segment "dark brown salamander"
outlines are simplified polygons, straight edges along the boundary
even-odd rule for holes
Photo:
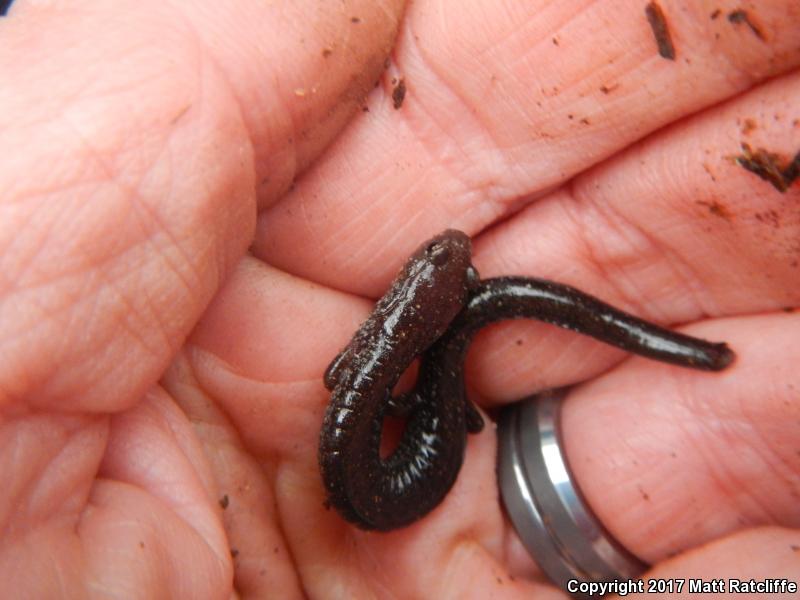
[[[319,461],[328,501],[347,520],[364,529],[387,530],[402,527],[422,517],[439,504],[454,483],[463,460],[467,432],[479,432],[484,420],[467,399],[464,387],[463,365],[468,347],[475,332],[487,324],[505,319],[534,318],[585,334],[637,354],[683,366],[709,370],[721,370],[733,360],[734,353],[726,346],[675,333],[624,313],[572,287],[545,280],[520,277],[504,277],[480,281],[470,262],[470,240],[463,232],[448,230],[424,244],[415,252],[345,349],[334,359],[325,374],[325,384],[332,392],[320,436]],[[405,414],[408,422],[397,447],[386,459],[379,456],[383,417],[388,414]],[[414,390],[393,399],[391,391],[406,368],[421,354],[420,368]]]

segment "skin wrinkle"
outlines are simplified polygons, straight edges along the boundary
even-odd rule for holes
[[[262,380],[247,376],[242,370],[236,369],[228,361],[216,354],[212,354],[202,346],[187,344],[188,347],[195,353],[202,355],[202,358],[192,358],[193,363],[199,360],[207,361],[211,361],[215,363],[215,368],[221,369],[239,380],[258,386],[262,386],[267,385],[271,387],[291,387],[299,385],[319,385],[319,375],[314,376],[310,375],[308,379],[299,378],[282,381],[276,379],[271,374],[269,380]],[[201,386],[206,394],[212,394],[202,384]],[[322,401],[326,405],[328,401],[327,396],[323,396]]]
[[[671,274],[684,284],[681,287],[683,297],[692,297],[692,303],[696,311],[696,317],[691,319],[692,321],[701,319],[710,316],[703,308],[704,304],[697,294],[697,290],[703,288],[699,283],[702,279],[697,275],[690,262],[684,261],[675,250],[668,245],[661,242],[657,237],[643,228],[636,230],[646,239],[649,247],[654,249],[654,253],[664,257]],[[634,288],[635,294],[625,294],[626,301],[633,302],[634,297],[642,299],[638,301],[638,310],[645,310],[655,318],[663,323],[669,321],[664,314],[667,310],[658,310],[658,302],[653,299],[647,299],[641,287],[635,285],[631,277],[625,277],[626,289]],[[620,217],[620,211],[614,211]],[[627,220],[629,225],[633,225],[631,221]],[[654,307],[649,309],[645,308],[647,306]],[[619,292],[623,291],[619,286]],[[687,275],[692,277],[688,280]]]
[[[32,519],[36,517],[36,513],[42,513],[41,501],[36,497],[44,492],[41,480],[48,470],[52,470],[55,464],[68,450],[73,450],[67,446],[74,441],[75,433],[66,426],[59,426],[58,437],[60,444],[48,443],[48,450],[55,450],[55,453],[48,453],[38,460],[36,466],[27,471],[27,475],[22,486],[16,485],[13,491],[13,497],[27,497],[23,507],[17,507],[14,511],[23,511],[27,519]],[[25,433],[26,438],[33,432],[31,431],[39,428],[41,422],[38,416],[24,417],[21,419],[28,421],[29,427]],[[20,448],[21,444],[16,443],[12,451],[11,464],[22,464],[17,462],[24,457]],[[4,535],[14,535],[16,532],[11,525],[10,519],[4,528]],[[52,487],[46,487],[46,494],[52,494]],[[9,499],[13,498],[10,494]]]
[[[402,20],[404,16],[405,10],[405,4],[399,15],[395,12],[390,9],[391,3],[386,0],[376,2],[376,7],[383,9],[383,14],[387,21]]]
[[[739,410],[735,411],[737,428],[730,429],[731,415],[721,416],[709,406],[704,405],[700,408],[710,419],[706,419],[698,414],[698,405],[687,406],[681,403],[680,407],[685,410],[686,417],[681,419],[673,419],[673,425],[682,433],[681,438],[689,444],[691,456],[703,457],[704,472],[722,497],[728,498],[734,507],[739,507],[738,513],[745,515],[754,513],[747,508],[757,507],[762,520],[767,517],[766,522],[779,523],[780,519],[766,511],[747,481],[736,477],[734,470],[726,468],[719,460],[719,449],[717,444],[723,447],[731,447],[730,443],[722,440],[732,434],[738,439],[747,440],[747,435],[738,435],[738,424],[749,426],[739,415]],[[682,377],[673,377],[681,398],[694,399],[692,382]],[[757,444],[748,444],[749,450],[763,456]],[[713,444],[703,443],[703,439],[715,440]],[[763,465],[767,466],[770,460],[761,460]],[[718,423],[722,426],[715,429],[713,425]]]
[[[42,328],[47,328],[49,324],[48,321],[53,320],[59,313],[72,308],[70,302],[64,302],[57,308],[45,306],[39,298],[35,295],[31,297],[24,297],[20,300],[25,303],[28,308],[32,307],[38,309],[38,313],[34,319],[20,319],[17,328],[7,328],[7,335],[0,339],[0,348],[16,345],[20,339],[24,340]],[[2,303],[14,305],[14,299],[21,296],[29,290],[20,287],[15,294],[4,295],[6,299]],[[52,283],[47,287],[53,287]]]
[[[781,523],[785,521],[781,512],[780,507],[770,508],[769,503],[759,500],[758,494],[752,489],[751,480],[746,478],[737,482],[734,477],[729,477],[734,485],[738,483],[741,487],[732,490],[730,494],[739,514],[748,515],[757,510],[762,522],[755,524]],[[784,484],[791,484],[790,480],[782,475],[779,470],[773,467],[775,460],[780,454],[773,452],[771,457],[769,452],[762,451],[756,446],[755,450],[762,462],[776,478]]]
[[[287,187],[289,191],[299,175],[300,158],[298,154],[298,145],[296,141],[299,133],[289,106],[290,99],[288,95],[279,91],[274,94],[274,102],[270,117],[270,121],[281,123],[286,122],[291,125],[287,133],[287,143],[281,146],[281,153],[287,173]],[[255,141],[250,133],[248,140],[255,159],[256,151]],[[239,112],[243,117],[248,113],[237,99],[237,104]],[[270,177],[270,173],[261,174],[257,171],[259,180],[264,177]],[[246,126],[248,121],[244,120],[247,132],[256,130]],[[279,117],[275,118],[276,113]]]
[[[230,559],[229,555],[222,549],[223,554],[219,554],[209,542],[208,536],[204,535],[205,531],[198,528],[197,524],[202,523],[192,501],[187,503],[182,499],[177,509],[173,505],[173,490],[177,489],[180,496],[184,495],[186,484],[175,485],[172,481],[168,482],[162,479],[158,482],[160,490],[150,495],[153,500],[161,505],[165,512],[173,512],[180,515],[180,523],[191,530],[197,537],[201,538],[203,544],[212,556],[213,555],[223,564]],[[167,432],[169,437],[176,442],[178,450],[177,454],[182,462],[189,463],[189,459],[186,453],[186,449],[175,432],[169,418],[165,420],[166,430],[162,426],[161,431]],[[146,495],[147,491],[141,484],[119,479],[109,479],[124,485],[133,486]],[[146,466],[148,472],[162,459],[146,452],[142,454],[150,459]],[[161,531],[152,537],[157,540],[161,535]],[[151,421],[153,415],[147,415],[147,420]],[[156,412],[161,412],[162,408],[157,408]],[[130,440],[134,446],[136,440]],[[189,514],[182,514],[188,509]],[[144,464],[140,462],[140,466]]]
[[[596,85],[588,84],[605,68],[617,74],[616,56],[600,65],[593,65],[587,68],[587,72],[572,77],[572,82],[568,83],[560,79],[555,79],[548,82],[540,82],[539,89],[542,98],[568,96],[565,92],[574,92],[574,97],[569,105],[555,104],[556,114],[551,122],[567,118],[567,114],[581,114],[592,117],[592,121],[596,121],[596,114],[579,109],[580,105],[596,98],[601,98]],[[578,9],[562,20],[554,29],[554,36],[547,35],[542,37],[538,46],[531,48],[528,52],[535,55],[539,51],[549,49],[553,42],[565,28],[595,2],[591,2]],[[571,137],[573,145],[577,146],[579,142],[575,138],[586,132],[590,135],[594,135],[594,129],[572,126],[572,130],[545,136],[546,137],[555,137],[563,143],[567,143]],[[603,160],[603,156],[598,156],[595,161],[582,167],[582,171]],[[596,110],[598,102],[591,102],[591,110]],[[624,46],[617,49],[620,54],[626,51]],[[552,88],[557,88],[557,92],[551,93],[547,92]],[[516,60],[523,63],[524,54]],[[586,93],[581,92],[581,87],[586,88]],[[568,174],[562,173],[562,178],[566,178]],[[536,65],[538,59],[530,62]],[[592,64],[590,59],[586,64]]]
[[[51,219],[45,222],[49,224],[32,246],[34,254],[26,253],[23,260],[17,260],[16,265],[4,264],[3,257],[13,257],[19,259],[19,252],[14,252],[11,246],[18,238],[14,236],[8,236],[8,243],[0,252],[0,270],[4,289],[0,295],[0,303],[5,303],[8,296],[13,297],[15,291],[30,289],[29,285],[22,287],[20,283],[27,271],[33,269],[40,254],[45,248],[45,244],[39,243],[39,241],[47,238],[56,222],[56,219]],[[25,228],[30,224],[30,219],[26,219]],[[38,285],[51,284],[49,280]],[[7,274],[15,273],[15,277],[8,277]]]
[[[496,150],[492,154],[493,159],[503,162],[499,172],[514,171],[514,165],[509,163],[501,151],[501,146],[492,134],[485,121],[478,117],[481,113],[474,108],[473,104],[452,82],[441,69],[437,69],[438,61],[433,60],[434,56],[428,56],[414,31],[413,22],[409,24],[410,34],[402,39],[403,45],[409,48],[409,52],[421,62],[417,69],[435,77],[436,81],[431,86],[439,95],[445,90],[463,106],[463,113],[470,116],[471,123],[478,126],[471,129],[490,143],[481,145]],[[470,165],[472,161],[471,156],[451,132],[439,126],[434,114],[425,101],[427,94],[419,94],[415,99],[415,106],[428,117],[427,126],[435,126],[442,139],[448,139],[451,143],[447,148],[453,154],[461,157],[464,165]],[[484,183],[467,189],[474,194],[484,192],[487,200],[497,203],[490,192],[495,185]],[[429,158],[439,158],[431,149],[431,144],[425,142],[433,139],[437,136],[430,135],[414,137],[427,149]],[[463,181],[463,169],[456,173],[448,169],[454,181]],[[503,213],[501,205],[500,210],[492,211],[498,216]],[[447,166],[439,161],[440,166]]]
[[[103,288],[113,295],[115,300],[112,304],[116,305],[113,317],[114,321],[121,330],[126,333],[129,340],[136,342],[152,356],[157,356],[161,354],[156,347],[148,343],[144,328],[140,329],[138,321],[147,322],[145,316],[138,307],[138,303],[132,302],[130,297],[124,291],[125,287],[117,278],[111,279],[111,274],[103,269],[95,269]],[[97,313],[102,313],[104,303],[104,293],[95,294],[95,306],[100,307]],[[163,338],[166,338],[161,321],[159,319],[160,330]],[[150,297],[148,293],[143,296],[148,301],[147,305],[152,307],[149,303]],[[116,304],[121,302],[122,306]]]
[[[193,262],[190,257],[184,250],[181,241],[166,223],[162,220],[158,211],[153,209],[147,202],[136,202],[132,200],[132,206],[138,210],[131,211],[135,214],[141,213],[146,214],[149,218],[140,220],[143,229],[147,231],[145,238],[140,246],[146,246],[154,250],[146,255],[152,255],[148,262],[154,263],[156,258],[160,259],[159,266],[166,266],[171,274],[182,284],[185,292],[190,293],[202,279],[196,270],[192,271]],[[170,250],[176,251],[183,262],[170,260]],[[184,274],[184,269],[178,268],[181,264],[188,268],[188,272],[195,274],[194,280]],[[166,243],[156,241],[158,232],[166,237]],[[163,339],[169,348],[169,340]],[[162,331],[166,334],[166,329],[162,327]]]
[[[140,494],[148,494],[152,502],[157,504],[164,513],[170,512],[179,516],[178,526],[186,529],[190,532],[195,544],[199,543],[206,548],[210,555],[214,556],[221,565],[230,561],[230,554],[221,555],[216,552],[203,532],[195,527],[193,515],[188,517],[175,510],[170,501],[166,500],[163,494],[150,493],[139,484],[117,479],[107,478],[104,483],[114,485],[119,493],[119,488],[133,488]],[[151,548],[154,543],[158,545],[163,555],[168,553],[163,545],[164,531],[153,528],[155,524],[151,519],[147,521],[146,545]],[[142,528],[142,523],[137,520],[126,521],[121,521],[119,525],[125,525],[133,529]]]
[[[78,434],[74,431],[64,431],[63,440],[54,454],[48,456],[44,465],[40,473],[33,477],[31,481],[34,489],[26,494],[30,499],[29,505],[32,507],[39,507],[43,504],[42,499],[36,496],[49,497],[53,495],[53,490],[49,481],[47,486],[42,482],[47,476],[48,471],[58,471],[62,469],[63,457],[74,450],[69,446],[77,441]],[[81,483],[75,478],[72,477],[73,481],[69,491],[64,490],[63,482],[60,482],[58,486],[64,496],[72,496],[71,492],[77,488],[81,487]],[[48,512],[38,508],[37,512]]]
[[[194,385],[192,389],[201,389],[203,394],[213,405],[215,411],[219,411],[223,415],[224,423],[215,423],[201,418],[201,414],[196,414],[192,421],[193,425],[212,427],[221,431],[224,435],[221,442],[207,436],[203,436],[203,445],[211,444],[218,448],[222,444],[226,445],[236,452],[243,452],[246,446],[244,442],[238,434],[232,427],[233,420],[225,407],[225,403],[208,391],[204,390],[202,386]],[[294,572],[298,572],[298,565],[291,547],[285,534],[283,525],[284,519],[279,518],[274,523],[280,542],[288,554],[288,559],[292,566]],[[276,462],[275,472],[270,475],[270,486],[274,492],[275,486],[274,482],[281,467],[278,454],[274,455],[270,454],[263,456],[268,464],[262,465],[266,473],[272,470],[271,463]],[[188,377],[195,385],[198,380],[194,360],[187,360],[182,363],[185,370],[184,378]],[[276,496],[273,492],[271,497],[274,514],[280,514],[280,509]],[[236,580],[239,569],[234,570],[234,590],[241,592],[246,592]],[[223,512],[220,516],[223,522],[236,518],[234,513]],[[305,593],[302,580],[298,579],[297,583]],[[176,397],[180,397],[180,392],[174,391],[170,393]],[[234,548],[237,537],[229,540]],[[218,362],[223,363],[222,359],[217,358]],[[227,556],[220,559],[228,560]],[[212,497],[212,501],[218,500]]]
[[[294,573],[300,572],[295,550],[290,543],[290,538],[286,533],[284,524],[286,520],[285,515],[282,515],[280,504],[278,500],[278,494],[274,493],[277,487],[275,483],[279,476],[283,461],[276,458],[275,474],[270,481],[272,492],[271,496],[273,513],[280,516],[275,521],[274,525],[280,540],[287,554]],[[297,584],[306,597],[309,597],[304,581],[303,577],[296,577]],[[241,441],[237,436],[237,441]]]
[[[458,589],[458,586],[454,586],[452,582],[458,580],[462,575],[457,566],[461,561],[461,554],[463,551],[464,540],[459,537],[452,540],[445,554],[447,558],[445,565],[439,569],[439,575],[438,579],[439,587],[437,591],[436,597],[440,597],[445,596],[445,591],[449,589]]]
[[[666,260],[672,275],[684,284],[681,287],[684,296],[692,297],[692,302],[697,312],[690,320],[694,321],[714,317],[725,314],[713,300],[713,295],[705,293],[705,287],[702,283],[702,278],[693,266],[693,262],[684,257],[675,249],[669,247],[665,244],[657,244]],[[658,316],[663,320],[665,311],[658,309]],[[688,319],[682,319],[682,323]],[[653,306],[658,306],[654,302]]]
[[[796,470],[796,464],[792,464],[792,459],[797,463],[797,458],[790,453],[784,451],[773,443],[773,436],[770,432],[761,430],[757,425],[750,426],[750,432],[756,432],[762,444],[750,445],[751,450],[758,454],[762,463],[768,467],[778,480],[788,488],[796,485],[792,479],[792,475]],[[760,502],[756,502],[760,509],[769,516],[769,522],[776,523],[782,522],[781,515],[774,511],[770,511],[769,507]],[[755,419],[747,421],[750,416],[744,404],[741,411],[744,424],[759,423]],[[783,396],[780,391],[767,390],[765,393],[779,397]]]
[[[49,330],[51,325],[58,323],[63,313],[71,317],[74,315],[73,305],[69,303],[62,303],[59,312],[53,310],[49,307],[44,306],[36,296],[27,300],[39,308],[39,316],[29,325],[25,323],[25,332],[22,339],[26,337],[37,337],[37,333],[41,330]],[[68,335],[56,337],[54,355],[59,356],[69,355],[71,351]],[[36,387],[33,383],[34,378],[27,372],[21,387],[29,391],[24,396],[32,396]],[[23,401],[23,396],[19,396],[14,392],[4,390],[3,402]],[[5,339],[0,342],[0,347],[4,346],[9,342]],[[47,385],[47,381],[38,383],[40,385]],[[97,297],[93,295],[94,301],[98,301]],[[73,359],[76,358],[72,350]],[[23,374],[18,373],[18,377]],[[83,328],[85,331],[85,322]]]
[[[356,268],[368,261],[373,257],[368,244],[362,244],[349,255],[343,263],[349,266],[351,265]],[[343,288],[339,288],[324,282],[311,279],[311,281],[318,285],[324,285],[330,289],[355,296],[364,299],[373,300],[380,296],[380,293],[360,295]],[[399,239],[396,230],[393,230],[388,233],[388,238],[383,236],[387,235],[378,228],[371,234],[384,241],[380,244],[386,247],[391,247],[394,240]],[[356,232],[363,221],[364,222],[369,216],[363,213],[360,213],[349,220]],[[343,233],[343,237],[347,237],[351,233],[347,228]],[[379,196],[375,206],[379,203],[384,196]],[[316,227],[314,230],[316,236]]]
[[[394,598],[399,598],[391,589],[391,585],[386,582],[388,573],[381,566],[381,562],[377,557],[379,552],[372,549],[368,543],[363,543],[365,539],[364,535],[356,532],[348,528],[345,534],[351,538],[354,551],[354,559],[352,562],[356,564],[364,565],[364,571],[372,574],[370,581],[369,588],[372,593],[372,597],[380,600]]]
[[[676,267],[676,261],[692,274],[691,265],[678,257],[676,252],[642,227],[629,219],[611,203],[602,204],[593,200],[589,194],[580,194],[579,200],[573,195],[569,196],[584,205],[588,203],[593,213],[602,219],[603,227],[592,225],[579,227],[584,234],[579,236],[587,250],[587,255],[597,271],[603,273],[608,270],[601,265],[608,264],[608,260],[599,260],[593,247],[598,237],[594,232],[604,230],[603,237],[608,238],[608,232],[615,231],[617,240],[624,240],[628,249],[624,256],[629,257],[634,254],[641,255],[642,251],[634,251],[632,244],[628,241],[631,237],[621,232],[628,231],[633,232],[635,236],[644,239],[647,245],[647,254],[664,257],[671,268],[671,272],[685,283],[682,287],[684,294],[693,297],[692,303],[700,314],[696,318],[701,318],[707,314],[702,310],[703,304],[695,292],[702,287],[697,284],[700,280],[695,274],[692,278],[695,284],[691,284],[683,270]],[[658,302],[648,298],[627,273],[627,267],[621,267],[613,276],[610,272],[603,274],[603,279],[613,290],[615,295],[622,300],[623,306],[634,307],[637,313],[665,322],[662,309],[654,312],[653,307],[658,307]],[[625,285],[620,284],[620,276],[624,279]],[[633,286],[635,294],[628,292]],[[571,192],[576,189],[571,185]]]
[[[580,236],[587,248],[591,263],[598,272],[602,273],[602,279],[611,289],[613,295],[621,299],[623,307],[634,307],[638,314],[647,314],[640,312],[644,306],[651,303],[642,300],[636,289],[636,294],[630,294],[631,279],[628,275],[626,266],[618,263],[626,262],[628,258],[635,254],[631,237],[628,233],[633,233],[639,237],[647,237],[642,230],[626,219],[617,211],[608,211],[608,206],[587,198],[591,206],[590,211],[596,216],[601,217],[604,226],[598,227],[594,224],[583,228],[584,232],[591,230],[590,234]],[[618,257],[610,263],[597,258],[598,252],[595,248],[597,243],[596,231],[605,228],[614,233],[615,241],[624,241],[626,250],[622,259]],[[647,239],[648,253],[652,252],[653,240]],[[641,299],[634,302],[633,297]]]
[[[225,82],[224,95],[234,100],[236,121],[243,126],[238,128],[240,132],[244,131],[246,135],[238,140],[240,145],[246,143],[246,154],[254,160],[256,156],[255,144],[251,132],[256,131],[256,127],[251,127],[246,117],[249,113],[243,107],[243,101],[241,95],[237,93],[238,89],[233,83],[228,75],[228,70],[223,67],[215,57],[214,53],[208,51],[202,37],[188,18],[183,17],[187,30],[192,32],[192,38],[195,42],[196,54],[199,65],[210,65],[214,78],[214,86],[220,86],[219,82]],[[204,84],[208,80],[207,71],[199,66],[194,72],[199,74],[196,79],[197,87],[197,93],[193,95],[190,108],[202,103]],[[283,94],[274,94],[272,108],[275,113],[281,106]],[[292,155],[293,159],[292,172],[296,172],[297,157],[296,152]],[[254,196],[257,196],[258,181],[254,181]],[[189,107],[179,112],[178,118],[183,117]],[[217,276],[217,282],[221,281],[223,277]],[[187,258],[187,264],[191,265],[193,263]],[[283,106],[285,115],[287,109]],[[224,262],[219,266],[224,267]],[[174,180],[170,179],[170,184]]]
[[[532,44],[526,54],[515,55],[514,61],[510,63],[512,66],[516,64],[524,64],[528,62],[535,64],[539,62],[538,55],[543,48],[549,48],[553,43],[552,41],[553,37],[558,38],[560,32],[567,28],[567,25],[571,23],[579,17],[584,15],[587,10],[597,2],[588,2],[581,6],[576,6],[572,13],[564,16],[559,22],[555,22],[552,29],[548,28],[548,34],[539,38],[538,44]],[[567,84],[559,78],[557,85],[559,91],[555,95],[560,95],[567,90],[572,90],[575,85],[585,85],[586,78],[580,76],[576,76],[575,83]],[[544,97],[548,94],[544,91],[550,86],[541,81],[539,87]],[[504,40],[509,46],[515,45],[513,36]],[[534,60],[529,60],[529,55],[536,57]],[[595,70],[587,66],[587,70]]]
[[[31,281],[24,282],[21,286],[21,281],[26,279],[25,275],[30,272],[38,273],[40,264],[47,261],[40,258],[42,252],[47,249],[46,244],[29,244],[35,249],[31,256],[26,255],[26,260],[20,261],[15,266],[3,268],[3,273],[15,273],[13,280],[6,278],[4,283],[9,282],[9,286],[4,286],[5,290],[0,299],[2,303],[10,302],[14,297],[26,292],[32,292],[38,288],[48,287],[52,288],[55,284],[51,276],[30,277]],[[47,318],[52,316],[52,310],[46,309],[40,305],[42,312],[41,317]],[[61,272],[61,278],[74,274],[72,270]],[[46,236],[50,232],[48,228],[42,237]],[[84,266],[74,268],[76,272]],[[49,223],[56,223],[52,219]],[[15,256],[9,252],[8,256]],[[20,324],[21,328],[27,324]]]
[[[727,469],[717,458],[711,457],[709,452],[699,454],[704,457],[706,471],[723,497],[729,498],[735,512],[743,519],[752,524],[760,522],[767,523],[780,523],[781,519],[774,519],[774,515],[759,501],[749,478],[742,479],[736,476],[733,469]],[[717,437],[714,431],[708,430],[708,435]],[[763,465],[767,466],[767,462],[761,461]],[[752,448],[759,454],[758,449]],[[758,512],[754,519],[754,512]],[[744,437],[736,435],[737,438]]]
[[[72,522],[72,530],[77,536],[78,530],[78,521],[83,518],[84,508],[90,501],[92,487],[84,482],[75,477],[75,482],[72,489],[81,490],[80,499],[73,503],[74,519]],[[109,431],[109,419],[105,416],[93,417],[91,426],[92,430],[91,435],[98,439],[97,444],[106,443],[108,439]],[[94,470],[97,471],[102,457],[98,454],[92,461]],[[92,446],[95,440],[93,439],[83,445],[85,446]]]
[[[309,158],[302,159],[298,153],[298,145],[295,140],[308,140],[313,132],[323,129],[327,126],[329,119],[345,119],[335,116],[340,110],[336,103],[332,103],[325,114],[319,116],[312,110],[310,114],[304,106],[297,110],[290,110],[290,103],[305,103],[309,101],[304,98],[298,99],[291,89],[275,95],[283,110],[283,115],[291,125],[290,143],[293,150],[291,171],[293,180],[308,167]],[[371,86],[365,84],[359,85],[341,86],[337,97],[346,100],[345,115],[353,115],[371,90]],[[330,93],[341,83],[327,81],[324,69],[312,71],[316,78],[317,84],[303,87],[308,95]],[[354,52],[359,46],[350,43],[351,39],[360,39],[360,36],[354,36],[355,27],[363,27],[363,23],[348,23],[348,27],[344,28],[345,34],[341,41],[341,48],[355,55],[354,60],[359,63],[359,56]],[[342,19],[350,20],[346,9],[340,13]],[[360,73],[354,73],[351,79],[357,81],[361,79]],[[385,4],[379,5],[384,8],[384,14],[389,14]],[[311,125],[307,124],[309,117],[313,117]],[[368,68],[370,61],[365,61]],[[341,40],[337,40],[337,48]],[[328,47],[323,43],[321,47]],[[396,17],[390,20],[395,21]]]
[[[324,245],[319,242],[320,238],[315,234],[315,230],[312,226],[304,196],[302,195],[295,204],[298,205],[301,217],[300,219],[300,226],[305,228],[308,234],[308,238],[316,247],[319,253],[323,254]],[[278,267],[272,266],[275,268],[293,277],[299,277],[299,276],[292,274]],[[311,281],[313,283],[318,284],[318,282]],[[346,293],[344,290],[337,290]],[[269,265],[269,261],[265,261]],[[295,162],[295,168],[297,163]]]
[[[28,463],[25,475],[22,479],[18,479],[10,489],[6,488],[5,492],[6,502],[10,501],[14,498],[27,497],[30,489],[32,489],[40,471],[42,470],[41,459],[34,464]],[[11,450],[10,465],[24,464],[20,459],[25,457],[25,452],[23,451],[19,436],[14,436],[14,446]],[[17,532],[13,518],[9,518],[5,520],[2,532],[4,537],[13,537]],[[11,506],[6,508],[11,513]],[[20,511],[19,506],[13,510]],[[19,471],[17,468],[12,470]]]
[[[451,175],[451,181],[462,183],[465,196],[475,195],[482,198],[493,206],[489,216],[491,221],[501,216],[506,209],[498,199],[499,193],[495,191],[496,185],[490,176],[488,181],[475,185],[467,185],[464,179],[465,172],[464,165],[470,165],[472,161],[468,153],[452,133],[439,125],[437,120],[425,101],[425,95],[421,94],[413,97],[415,108],[427,116],[426,127],[435,127],[439,135],[414,135],[414,127],[409,127],[414,140],[426,150],[431,163],[443,168]],[[427,67],[427,74],[436,76],[437,84],[433,85],[439,95],[446,89],[464,108],[464,113],[470,115],[472,123],[478,126],[473,129],[489,142],[484,146],[493,148],[496,152],[491,153],[493,160],[501,159],[503,166],[500,171],[514,171],[514,165],[510,164],[500,150],[500,146],[491,134],[488,127],[478,116],[478,112],[471,109],[471,104],[467,102],[467,98],[452,85],[426,56],[415,35],[408,35],[401,40],[404,45],[417,51],[414,55],[422,62],[417,71]],[[431,139],[439,143],[443,138],[450,141],[446,151],[439,153],[433,153]],[[456,161],[440,160],[441,156],[450,154],[460,156],[462,160],[461,167],[457,173],[453,168]],[[403,122],[409,125],[414,124],[407,111],[402,116]],[[465,213],[453,207],[453,213],[463,218]],[[476,205],[470,210],[485,210],[485,206]],[[424,186],[422,177],[414,185]],[[413,23],[408,27],[413,31]],[[398,65],[402,73],[402,66]]]
[[[602,234],[604,238],[608,238],[608,232],[619,230],[618,224],[614,223],[610,217],[604,214],[599,203],[595,202],[588,194],[577,195],[574,180],[562,189],[567,197],[567,201],[562,203],[563,213],[574,225],[574,230],[580,233],[574,238],[579,241],[584,249],[581,254],[586,258],[593,271],[599,275],[601,280],[607,284],[611,291],[610,296],[620,298],[623,307],[634,307],[634,311],[641,311],[642,307],[641,303],[632,301],[620,286],[616,275],[612,273],[607,266],[608,262],[597,258],[598,254],[595,248],[596,231],[603,228],[590,223],[586,217],[591,210],[591,215],[600,217],[607,231]],[[622,235],[616,235],[617,239],[623,239]],[[577,210],[580,203],[584,208]]]
[[[281,154],[286,162],[291,161],[287,171],[290,175],[288,181],[293,182],[297,176],[299,160],[296,143],[297,133],[288,105],[289,97],[284,93],[276,92],[272,98],[270,118],[272,122],[282,123],[286,122],[291,123],[292,127],[288,133],[288,144],[281,145]],[[246,138],[249,154],[253,159],[257,161],[256,143],[253,137],[253,132],[257,131],[256,127],[250,125],[247,117],[249,113],[244,107],[244,101],[237,92],[237,88],[231,82],[226,70],[211,60],[219,76],[228,83],[227,92],[234,99],[239,120],[244,126],[244,130],[247,134]],[[256,190],[260,187],[260,183],[265,177],[270,178],[270,173],[260,173],[256,164]]]
[[[95,151],[92,146],[80,133],[77,128],[72,126],[76,136],[84,140],[84,147],[87,152],[106,174],[109,182],[119,189],[129,208],[127,214],[132,217],[136,217],[144,236],[142,241],[133,247],[129,246],[114,253],[104,255],[101,262],[95,264],[96,268],[112,264],[126,253],[147,247],[156,249],[155,255],[160,256],[188,292],[194,287],[184,275],[182,270],[175,268],[167,252],[159,251],[154,232],[160,230],[172,244],[171,249],[178,251],[183,258],[185,265],[191,266],[192,262],[183,250],[177,238],[160,217],[160,213],[152,207],[148,201],[139,195],[137,189],[152,169],[154,164],[158,164],[165,155],[163,150],[169,147],[169,136],[165,137],[159,151],[154,154],[149,170],[138,177],[139,186],[124,183],[120,181],[115,169]],[[141,336],[137,334],[138,328],[129,327],[125,329],[153,356],[157,356],[156,346],[171,347],[176,344],[170,343],[168,331],[153,302],[148,302],[149,296],[145,294],[143,298],[150,309],[148,313],[150,318],[155,318],[159,325],[158,329],[161,333],[161,339],[150,344]],[[133,302],[123,294],[124,284],[118,291],[117,297],[128,309],[127,315],[140,313],[134,307],[141,303]],[[105,276],[102,268],[95,270],[109,289],[115,288],[109,276]],[[149,319],[143,315],[141,320],[145,322]],[[123,327],[127,324],[128,319],[123,319]],[[170,187],[173,187],[173,181],[170,177]],[[66,121],[70,122],[69,118],[65,116]],[[198,80],[204,80],[201,75]]]

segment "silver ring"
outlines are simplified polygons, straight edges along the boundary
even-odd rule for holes
[[[642,573],[647,566],[626,550],[606,531],[588,507],[572,478],[560,444],[559,413],[564,390],[543,393],[507,407],[501,414],[498,429],[499,442],[498,475],[501,495],[512,524],[528,551],[548,577],[563,590],[568,591],[572,588],[574,597],[584,597],[579,593],[574,593],[576,582],[600,582],[633,578]]]

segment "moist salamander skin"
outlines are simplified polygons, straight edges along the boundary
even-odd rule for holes
[[[483,428],[483,419],[465,395],[463,365],[470,342],[479,329],[496,321],[520,318],[537,319],[590,336],[633,353],[687,367],[706,370],[722,370],[735,358],[733,352],[724,344],[713,343],[667,330],[621,311],[568,285],[530,277],[501,277],[479,281],[471,262],[470,239],[460,231],[448,230],[419,246],[344,350],[332,361],[324,376],[325,386],[332,391],[320,434],[319,463],[329,505],[334,507],[345,519],[363,529],[387,531],[410,524],[436,508],[453,485],[463,462],[467,433],[477,433]],[[386,459],[379,456],[383,418],[390,414],[407,416],[406,426],[396,449]],[[421,355],[416,387],[395,399],[390,392],[406,368]]]
[[[465,396],[439,397],[419,403],[414,391],[391,402],[391,390],[410,363],[444,333],[449,324],[466,303],[470,291],[478,282],[477,274],[471,266],[471,247],[469,238],[463,232],[448,230],[423,244],[414,252],[366,321],[360,327],[350,342],[328,367],[324,377],[326,387],[332,391],[330,403],[325,413],[319,447],[319,462],[329,504],[338,510],[344,518],[365,529],[389,530],[410,523],[428,512],[440,502],[453,483],[462,463],[466,438]],[[380,441],[383,417],[389,411],[393,413],[407,412],[407,425],[397,448],[386,460],[380,458]],[[470,415],[479,414],[471,406]]]

